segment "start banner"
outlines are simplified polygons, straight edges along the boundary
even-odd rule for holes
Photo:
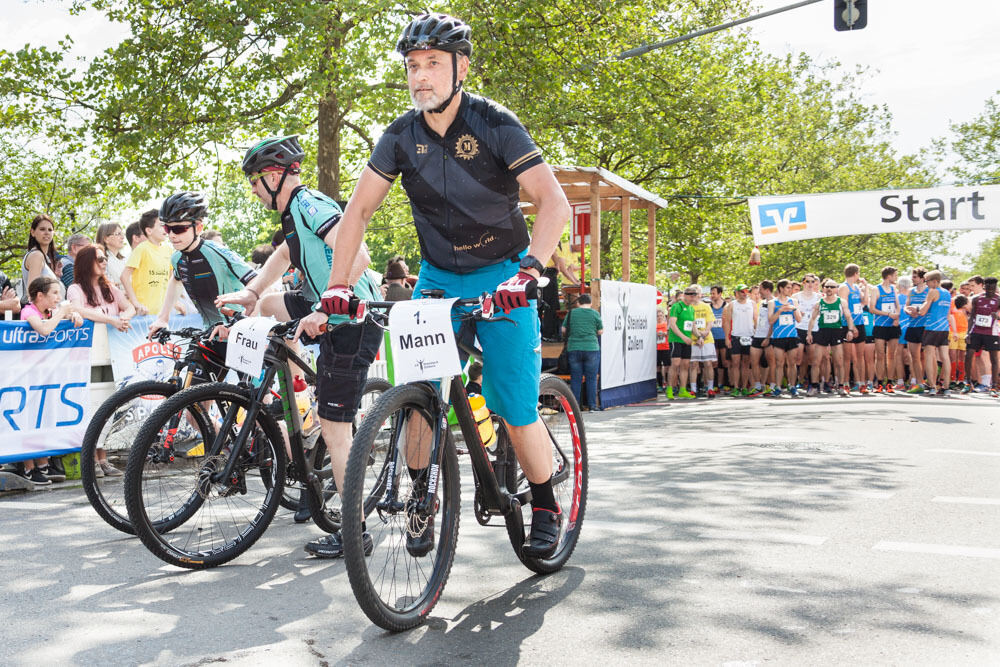
[[[1000,230],[1000,185],[979,185],[975,186],[954,186],[920,189],[908,189],[747,198],[755,243],[759,245],[824,237],[883,233],[983,229]]]
[[[51,455],[57,455],[79,450],[90,415],[89,383],[91,374],[91,352],[94,328],[93,322],[85,320],[83,326],[75,327],[69,322],[62,322],[46,337],[39,336],[28,322],[0,321],[0,404],[0,462],[15,461]]]

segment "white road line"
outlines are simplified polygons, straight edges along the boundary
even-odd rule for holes
[[[1000,498],[986,498],[964,497],[951,497],[939,496],[933,498],[932,502],[967,504],[986,505],[1000,505]]]
[[[64,509],[68,506],[62,503],[52,503],[21,501],[0,501],[0,509],[12,509],[35,510],[51,510]]]
[[[985,548],[956,545],[879,541],[872,550],[931,554],[983,558],[1000,559],[1000,549]]]
[[[710,539],[749,541],[790,544],[810,545],[817,546],[823,544],[827,539],[826,537],[793,533],[766,531],[746,531],[715,529],[700,532],[699,537]]]
[[[958,449],[936,448],[926,449],[927,452],[944,453],[966,454],[990,456],[1000,456],[1000,452],[993,452],[978,450],[964,450]]]

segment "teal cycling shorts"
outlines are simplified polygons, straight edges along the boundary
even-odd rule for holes
[[[531,300],[528,307],[515,309],[508,314],[498,313],[515,321],[476,322],[476,334],[483,352],[483,366],[482,387],[488,408],[514,426],[532,425],[538,418],[537,405],[541,368],[541,339],[536,300]],[[445,298],[475,298],[486,292],[493,293],[497,286],[518,272],[519,264],[508,260],[463,274],[446,271],[422,261],[418,280],[413,291],[414,298],[421,298],[421,290],[444,290]],[[461,323],[456,321],[454,327],[457,333]]]

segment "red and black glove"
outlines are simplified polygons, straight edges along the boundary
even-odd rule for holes
[[[335,285],[324,292],[321,297],[320,304],[320,310],[329,315],[350,315],[352,308],[352,301],[355,308],[358,300],[349,286],[345,285]]]
[[[496,290],[493,299],[494,304],[507,313],[516,308],[527,307],[529,299],[537,298],[537,279],[525,271],[519,271],[516,275],[499,285]]]

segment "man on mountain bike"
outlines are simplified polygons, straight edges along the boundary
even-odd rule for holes
[[[382,330],[373,324],[332,329],[349,318],[314,312],[331,271],[334,241],[337,237],[342,211],[333,199],[302,184],[299,175],[304,153],[295,135],[264,139],[248,150],[241,165],[253,192],[267,209],[280,211],[284,239],[267,260],[257,276],[242,291],[219,296],[216,304],[239,303],[251,308],[261,300],[261,314],[283,321],[302,318],[311,319],[313,324],[306,333],[320,340],[320,355],[317,361],[317,385],[318,411],[323,437],[330,457],[333,476],[339,488],[343,488],[343,476],[352,440],[352,429],[370,364],[374,360],[382,339]],[[355,249],[346,271],[361,298],[378,299],[380,292],[372,274],[367,269],[370,260],[367,251]],[[306,552],[321,557],[337,557],[343,554],[340,535],[335,533],[305,545]],[[303,279],[300,290],[260,295],[288,270],[290,264],[301,271]]]
[[[524,555],[548,559],[557,547],[562,517],[551,488],[552,458],[549,436],[536,411],[540,374],[540,332],[535,300],[529,300],[571,214],[567,200],[541,152],[514,114],[493,101],[461,91],[472,53],[471,30],[463,21],[443,14],[420,14],[404,30],[395,49],[403,56],[413,108],[398,118],[384,132],[358,182],[341,222],[329,284],[320,305],[326,313],[346,314],[358,286],[351,287],[350,262],[360,248],[365,227],[399,175],[410,201],[423,257],[414,296],[420,298],[422,289],[442,289],[447,297],[467,298],[495,290],[495,301],[514,322],[483,322],[476,332],[484,352],[483,391],[488,407],[505,420],[519,461],[531,487],[533,519]],[[408,536],[407,549],[414,556],[427,553],[433,545],[433,528]],[[531,237],[518,205],[521,187],[535,204],[537,212]],[[410,469],[414,479],[422,471]]]

